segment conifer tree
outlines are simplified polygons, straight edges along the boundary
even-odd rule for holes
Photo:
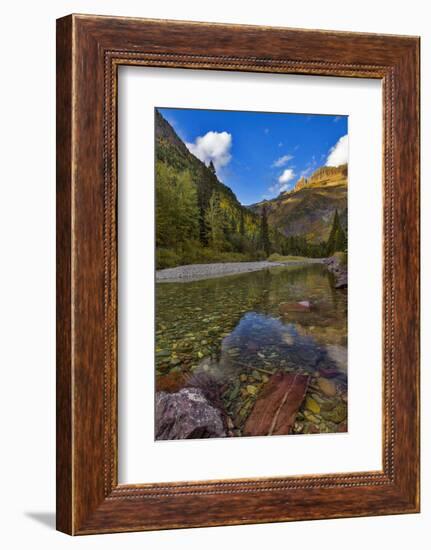
[[[213,175],[216,175],[216,170],[212,160],[211,160],[208,167],[210,171]]]
[[[242,209],[241,208],[240,215],[240,219],[239,232],[241,236],[244,236],[245,234],[245,226],[244,213]]]
[[[208,238],[210,246],[216,250],[221,248],[223,237],[223,221],[222,216],[223,214],[220,205],[220,198],[218,193],[214,191],[211,196],[208,207],[205,213],[205,220],[208,231]]]
[[[269,235],[267,215],[267,209],[265,204],[262,209],[261,220],[261,241],[262,247],[266,255],[269,256],[271,252],[271,245]]]
[[[337,251],[344,251],[347,245],[347,240],[346,235],[341,225],[339,218],[338,210],[336,209],[333,220],[331,231],[327,242],[326,249],[327,255],[330,255]]]

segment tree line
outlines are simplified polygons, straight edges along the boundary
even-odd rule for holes
[[[286,236],[269,225],[267,208],[265,204],[258,215],[240,204],[230,189],[218,181],[213,163],[208,167],[184,163],[180,157],[176,163],[166,162],[166,156],[163,155],[156,160],[156,260],[157,268],[170,267],[192,263],[208,263],[220,261],[264,260],[273,253],[288,255],[315,257],[325,257],[339,250],[345,250],[347,246],[347,236],[341,225],[338,211],[335,211],[331,230],[328,240],[317,244],[311,243],[303,236]]]
[[[216,176],[214,166],[211,162],[209,167],[189,166],[183,169],[158,159],[156,165],[156,247],[158,267],[200,262],[255,260],[266,258],[268,248],[262,234],[260,217],[239,203],[231,190],[219,182]],[[266,229],[274,243],[278,242],[274,230]]]
[[[317,243],[310,242],[304,235],[298,235],[288,236],[282,245],[283,255],[291,255],[311,257],[317,258],[330,256],[339,250],[343,252],[347,250],[347,232],[344,230],[340,221],[338,210],[335,210],[330,233],[328,239]]]

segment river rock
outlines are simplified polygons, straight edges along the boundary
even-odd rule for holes
[[[198,438],[225,437],[226,433],[222,412],[207,400],[204,392],[200,388],[188,387],[174,393],[156,392],[155,409],[155,431],[157,440],[189,439]]]
[[[340,374],[339,370],[333,367],[328,367],[322,366],[319,364],[318,368],[318,372],[320,376],[327,378],[333,378],[339,375]]]
[[[338,289],[339,289],[347,288],[348,284],[348,281],[347,272],[343,272],[345,273],[341,273],[336,276],[335,288]]]
[[[319,423],[319,419],[312,413],[307,410],[305,410],[304,413],[305,418],[310,422],[317,424]]]
[[[348,279],[347,264],[343,264],[337,255],[331,257],[324,260],[324,262],[327,266],[328,270],[333,273],[335,280],[334,284],[335,288],[340,289],[347,288],[348,284]]]
[[[252,396],[256,394],[258,392],[258,388],[256,386],[252,385],[248,385],[246,388],[248,394],[252,395]]]
[[[335,408],[329,411],[321,411],[321,414],[325,420],[330,420],[328,421],[334,422],[338,424],[344,422],[347,417],[347,406],[342,401],[335,406]]]
[[[305,403],[305,408],[312,412],[316,414],[320,413],[321,408],[319,404],[310,396],[307,396]]]
[[[280,372],[271,376],[260,392],[250,414],[247,419],[244,427],[243,434],[247,436],[268,435],[283,435],[291,433],[296,419],[296,415],[304,399],[307,389],[310,376],[297,374]]]
[[[336,386],[334,382],[325,378],[321,377],[320,377],[318,378],[317,379],[317,384],[322,393],[328,397],[332,397],[336,395]]]
[[[180,371],[172,371],[168,374],[161,375],[156,377],[156,393],[161,391],[169,393],[173,393],[178,391],[185,386],[186,382],[186,378],[184,374]]]
[[[284,302],[279,304],[279,311],[282,315],[293,312],[305,312],[310,311],[311,307],[312,307],[310,301],[302,301],[298,302]]]

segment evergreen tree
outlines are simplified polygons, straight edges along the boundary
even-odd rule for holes
[[[211,173],[215,176],[216,174],[216,170],[212,160],[211,160],[208,167]]]
[[[244,237],[245,233],[245,226],[244,213],[242,209],[240,211],[240,217],[239,232],[242,237]]]
[[[339,218],[338,210],[336,209],[334,216],[331,230],[326,246],[326,251],[327,255],[330,255],[337,251],[344,251],[347,246],[347,240],[346,235],[341,225]]]
[[[177,214],[176,212],[177,219],[173,221],[176,228],[177,237],[178,241],[181,245],[187,241],[197,240],[199,236],[198,209],[197,200],[197,193],[189,171],[184,171],[177,175],[176,187]]]
[[[261,220],[261,244],[264,251],[267,256],[269,256],[271,252],[271,245],[269,235],[267,215],[267,209],[265,204],[262,209]]]
[[[199,239],[202,245],[207,246],[209,241],[208,234],[208,228],[206,224],[205,217],[206,210],[207,210],[214,186],[214,180],[215,176],[209,168],[202,164],[202,168],[199,174],[199,182],[197,186],[198,190],[199,223]]]
[[[208,237],[209,245],[216,250],[220,249],[222,247],[223,239],[223,214],[220,205],[220,198],[218,193],[214,191],[211,196],[208,207],[205,213],[205,222],[208,229]]]
[[[157,161],[156,166],[156,244],[160,247],[171,248],[175,250],[181,250],[185,241],[198,239],[199,233],[197,194],[189,171],[178,172],[162,162]]]

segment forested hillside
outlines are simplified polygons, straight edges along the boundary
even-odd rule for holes
[[[347,246],[347,180],[348,174],[347,165],[342,165],[338,167],[322,167],[318,169],[307,179],[301,177],[292,191],[282,193],[274,199],[251,205],[250,209],[260,215],[265,209],[269,225],[283,234],[288,240],[288,248],[295,254],[322,256],[329,255],[335,251],[344,250]]]
[[[264,259],[273,251],[283,253],[287,241],[279,231],[268,226],[265,210],[258,214],[241,205],[232,190],[219,181],[212,163],[207,166],[190,153],[169,123],[156,110],[156,258],[157,268],[161,268],[200,262],[205,263],[225,261],[240,261]]]

